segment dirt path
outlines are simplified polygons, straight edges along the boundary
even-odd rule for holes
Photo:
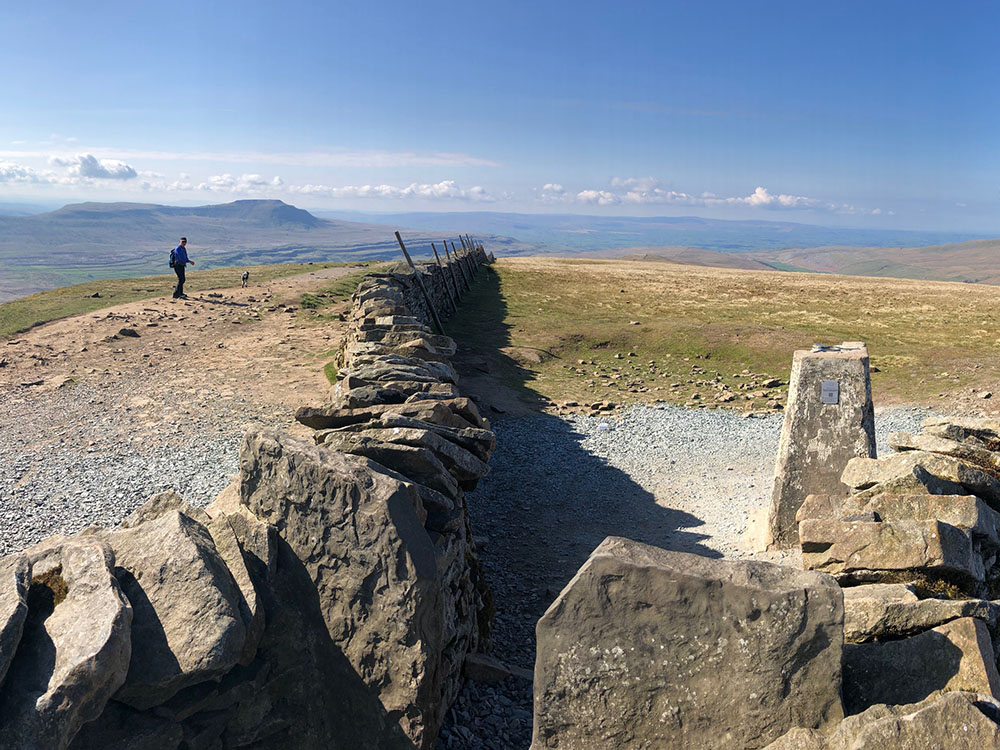
[[[0,393],[13,400],[40,398],[45,393],[72,385],[95,385],[123,377],[133,383],[127,402],[105,407],[135,410],[140,422],[161,423],[171,411],[170,402],[184,401],[192,410],[205,405],[206,397],[223,398],[241,397],[249,403],[290,412],[304,400],[320,397],[329,387],[321,368],[326,360],[316,356],[337,347],[345,325],[334,320],[317,325],[311,312],[297,305],[302,293],[315,292],[332,279],[358,271],[357,267],[336,267],[260,284],[215,289],[193,295],[187,300],[175,300],[167,296],[131,303],[48,323],[0,345]]]
[[[0,478],[0,556],[25,547],[55,533],[72,533],[89,524],[114,526],[152,494],[174,488],[193,504],[207,505],[237,472],[237,452],[244,432],[257,426],[297,430],[293,410],[302,403],[323,401],[329,387],[322,368],[339,345],[347,325],[328,313],[346,309],[346,302],[325,308],[323,318],[297,304],[303,292],[319,293],[333,279],[359,270],[340,266],[249,287],[208,290],[181,302],[166,296],[118,306],[46,324],[0,345]]]

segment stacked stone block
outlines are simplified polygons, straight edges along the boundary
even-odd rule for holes
[[[910,704],[959,690],[1000,697],[995,644],[998,637],[1000,569],[997,565],[1000,537],[1000,421],[984,419],[925,419],[921,434],[893,433],[888,440],[897,453],[882,459],[856,458],[849,462],[842,477],[848,496],[810,495],[797,512],[803,568],[831,573],[845,588],[845,630],[844,695],[847,712],[855,713],[877,704]]]

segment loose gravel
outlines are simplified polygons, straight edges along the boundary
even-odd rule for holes
[[[496,600],[492,652],[501,662],[530,669],[534,667],[534,624],[595,547],[608,535],[622,536],[666,548],[717,557],[747,558],[755,555],[745,537],[749,515],[768,504],[783,416],[779,413],[749,418],[731,411],[636,405],[607,417],[545,416],[496,422],[497,448],[491,460],[491,472],[468,497],[472,528],[480,538],[482,562]],[[468,682],[448,715],[438,746],[444,750],[486,748],[504,750],[528,748],[531,736],[531,685],[513,677],[489,686]],[[893,408],[875,411],[878,455],[891,454],[885,438],[891,431],[916,431],[929,409]]]
[[[155,399],[134,397],[163,387],[136,376],[115,378],[102,384],[70,385],[42,395],[19,388],[0,393],[0,454],[7,458],[0,463],[0,556],[23,549],[55,533],[70,534],[92,524],[113,528],[152,495],[173,488],[194,505],[207,506],[238,472],[238,448],[246,427],[285,424],[290,415],[274,406],[250,403],[238,396],[224,395],[211,388],[197,390],[197,396],[180,385]]]

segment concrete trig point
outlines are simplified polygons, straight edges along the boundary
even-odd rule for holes
[[[838,346],[814,345],[813,350],[801,350],[794,353],[789,389],[788,404],[781,434],[768,519],[767,543],[769,547],[788,547],[798,543],[798,531],[795,516],[807,494],[847,495],[847,487],[839,481],[847,462],[856,456],[876,458],[876,450],[868,352],[863,342],[845,342]]]

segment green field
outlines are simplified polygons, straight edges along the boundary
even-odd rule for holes
[[[793,350],[850,340],[866,341],[871,357],[876,403],[937,403],[974,388],[1000,389],[1000,288],[979,285],[846,276],[702,268],[668,263],[507,257],[482,271],[459,316],[449,322],[449,331],[463,347],[488,360],[490,373],[503,384],[519,390],[527,399],[643,401],[714,404],[724,385],[737,396],[726,408],[784,399]],[[781,379],[783,386],[760,388],[760,382]]]

